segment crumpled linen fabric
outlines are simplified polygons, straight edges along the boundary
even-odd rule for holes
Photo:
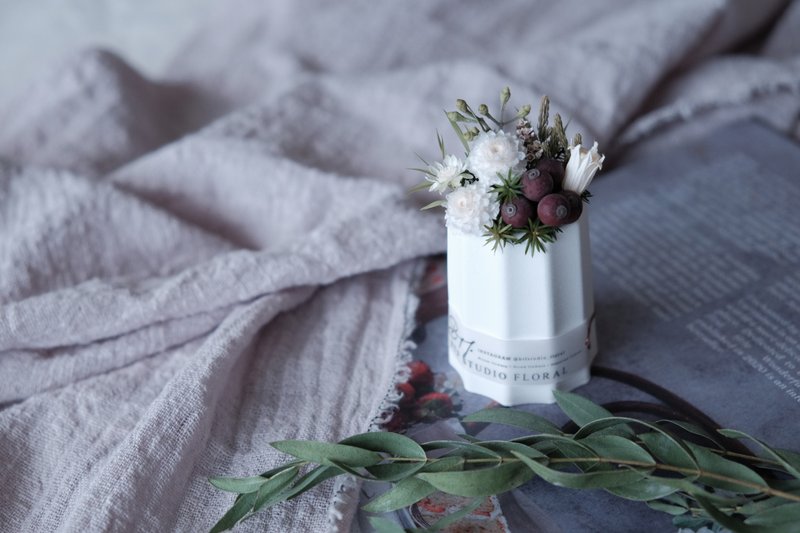
[[[797,4],[775,1],[759,3],[690,0],[662,3],[610,0],[599,2],[408,3],[288,1],[227,3],[188,41],[162,76],[149,80],[112,51],[90,50],[71,53],[12,100],[0,103],[0,407],[0,525],[10,531],[206,531],[232,503],[233,496],[210,487],[207,476],[262,473],[285,459],[267,443],[292,438],[334,440],[377,427],[403,363],[416,302],[413,289],[424,256],[444,251],[445,239],[441,213],[420,212],[405,190],[420,178],[404,169],[415,164],[413,152],[435,159],[435,128],[440,128],[452,153],[461,153],[440,112],[457,97],[492,104],[502,86],[511,85],[514,103],[535,103],[546,93],[575,130],[621,156],[669,143],[671,137],[700,134],[711,113],[716,124],[750,112],[791,133],[800,77],[791,25],[797,23]],[[240,531],[348,531],[356,508],[354,489],[327,482],[302,497],[241,523]],[[746,57],[729,52],[762,34],[764,46]]]

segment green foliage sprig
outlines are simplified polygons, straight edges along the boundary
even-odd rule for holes
[[[652,508],[672,515],[675,526],[694,528],[716,524],[736,532],[751,533],[796,531],[800,516],[800,454],[774,448],[740,431],[721,429],[716,436],[688,423],[665,420],[651,422],[615,415],[579,395],[555,391],[558,405],[579,428],[573,433],[564,432],[548,420],[531,413],[505,408],[484,409],[465,418],[464,422],[484,422],[510,425],[533,432],[529,435],[511,440],[479,440],[465,435],[463,440],[417,443],[407,437],[392,433],[370,433],[357,435],[336,443],[288,440],[271,443],[273,447],[296,459],[255,477],[210,479],[215,488],[239,494],[233,505],[211,531],[223,531],[263,509],[298,496],[331,477],[348,474],[369,481],[391,482],[393,487],[364,506],[367,512],[385,513],[411,505],[437,491],[475,499],[462,510],[441,520],[431,528],[440,529],[472,511],[485,497],[511,490],[537,477],[552,484],[575,489],[601,489],[626,499],[644,502]],[[721,437],[750,440],[759,447],[758,455],[728,452],[719,442]],[[398,526],[376,516],[373,523],[380,531],[404,531]],[[436,457],[427,456],[436,450]]]

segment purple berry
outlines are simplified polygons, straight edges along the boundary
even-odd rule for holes
[[[536,202],[540,201],[542,198],[553,191],[553,179],[549,173],[536,169],[532,169],[525,172],[521,178],[522,194],[529,200]]]
[[[502,220],[506,223],[516,228],[526,227],[530,218],[533,214],[533,207],[531,203],[524,198],[519,197],[502,204],[501,209],[500,208]]]
[[[556,227],[565,224],[570,215],[570,209],[569,202],[566,197],[559,193],[554,193],[546,196],[538,203],[537,212],[539,218],[543,224]]]
[[[541,160],[536,164],[535,168],[541,172],[546,172],[552,177],[554,185],[554,190],[560,190],[565,171],[563,163],[554,159],[546,158]]]
[[[566,198],[569,204],[570,211],[570,215],[564,223],[567,224],[573,223],[579,219],[582,213],[583,207],[583,201],[578,193],[570,190],[564,190],[561,194]]]

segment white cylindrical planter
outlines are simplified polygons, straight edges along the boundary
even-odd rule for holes
[[[486,396],[506,406],[528,403],[554,403],[553,390],[570,390],[589,382],[591,361],[597,353],[588,225],[589,212],[586,208],[578,222],[564,226],[555,243],[546,244],[546,253],[524,254],[524,245],[508,245],[494,252],[483,237],[465,234],[457,230],[448,229],[449,361],[461,377],[466,390]]]

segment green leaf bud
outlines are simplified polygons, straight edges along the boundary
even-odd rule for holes
[[[501,104],[504,105],[510,100],[510,88],[506,86],[502,89],[500,97]]]

